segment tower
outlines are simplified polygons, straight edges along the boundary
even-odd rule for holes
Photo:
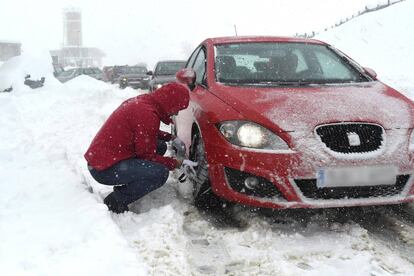
[[[63,16],[63,47],[82,47],[82,15],[80,10],[75,8],[68,8],[63,10]]]

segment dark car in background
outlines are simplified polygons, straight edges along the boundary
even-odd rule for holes
[[[163,86],[165,84],[175,81],[175,74],[181,69],[185,67],[186,61],[180,60],[168,60],[164,61],[160,61],[156,64],[154,72],[149,71],[149,75],[153,75],[150,81],[149,86],[150,91],[152,91]]]
[[[143,66],[126,66],[123,71],[120,75],[118,79],[119,85],[120,88],[123,89],[127,87],[146,89],[148,89],[149,81],[150,77],[147,74],[147,68]]]
[[[120,75],[124,74],[124,73],[126,69],[127,65],[116,65],[114,66],[113,66],[108,74],[108,81],[110,81],[112,83],[117,83],[119,80]]]
[[[103,80],[103,74],[101,70],[99,68],[95,67],[89,67],[87,68],[75,68],[69,69],[60,73],[56,78],[63,83],[68,81],[76,77],[81,75],[85,75],[89,76],[98,80]]]

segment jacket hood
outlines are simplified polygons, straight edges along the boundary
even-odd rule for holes
[[[315,126],[332,122],[365,121],[379,124],[386,128],[412,128],[414,123],[413,107],[408,99],[393,89],[379,82],[371,82],[358,84],[300,88],[269,88],[263,89],[240,87],[231,89],[219,88],[215,92],[222,100],[239,112],[249,118],[265,125],[276,125],[283,131],[313,131]]]
[[[189,98],[190,98],[188,89],[184,85],[177,83],[170,83],[156,90],[152,94],[148,94],[157,105],[157,112],[162,122],[166,124],[170,124],[172,122],[170,116],[175,114],[182,110],[187,108],[189,104]]]

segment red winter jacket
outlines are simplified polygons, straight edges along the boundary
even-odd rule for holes
[[[132,158],[144,159],[160,163],[172,170],[176,167],[177,163],[175,159],[168,157],[164,157],[156,154],[157,139],[168,140],[172,139],[170,134],[159,130],[160,125],[160,121],[170,125],[171,121],[170,116],[183,109],[187,108],[189,103],[189,92],[185,86],[177,83],[171,83],[158,89],[151,94],[146,94],[131,98],[122,103],[110,116],[98,132],[84,156],[90,166],[98,170],[104,170],[110,167],[119,161]]]

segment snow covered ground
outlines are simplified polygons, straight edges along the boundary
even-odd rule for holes
[[[117,215],[108,212],[101,199],[111,190],[94,182],[87,171],[83,154],[97,131],[110,113],[125,99],[144,92],[130,89],[120,90],[114,86],[83,76],[63,84],[52,79],[47,59],[39,63],[27,62],[28,57],[22,56],[5,63],[0,69],[0,81],[15,83],[13,93],[0,93],[0,270],[3,275],[243,275],[414,275],[414,219],[383,211],[364,216],[343,210],[314,215],[306,226],[299,220],[286,223],[274,216],[266,217],[243,208],[238,214],[250,220],[247,229],[222,227],[197,211],[189,202],[172,174],[166,185],[131,206],[133,212]],[[414,78],[409,66],[414,63],[413,45],[414,34],[409,32],[409,26],[413,26],[414,20],[410,15],[414,10],[414,2],[408,1],[377,12],[365,15],[320,36],[362,63],[377,70],[379,78],[402,90],[408,96],[414,99]],[[45,87],[33,90],[18,83],[26,73],[47,75]]]

